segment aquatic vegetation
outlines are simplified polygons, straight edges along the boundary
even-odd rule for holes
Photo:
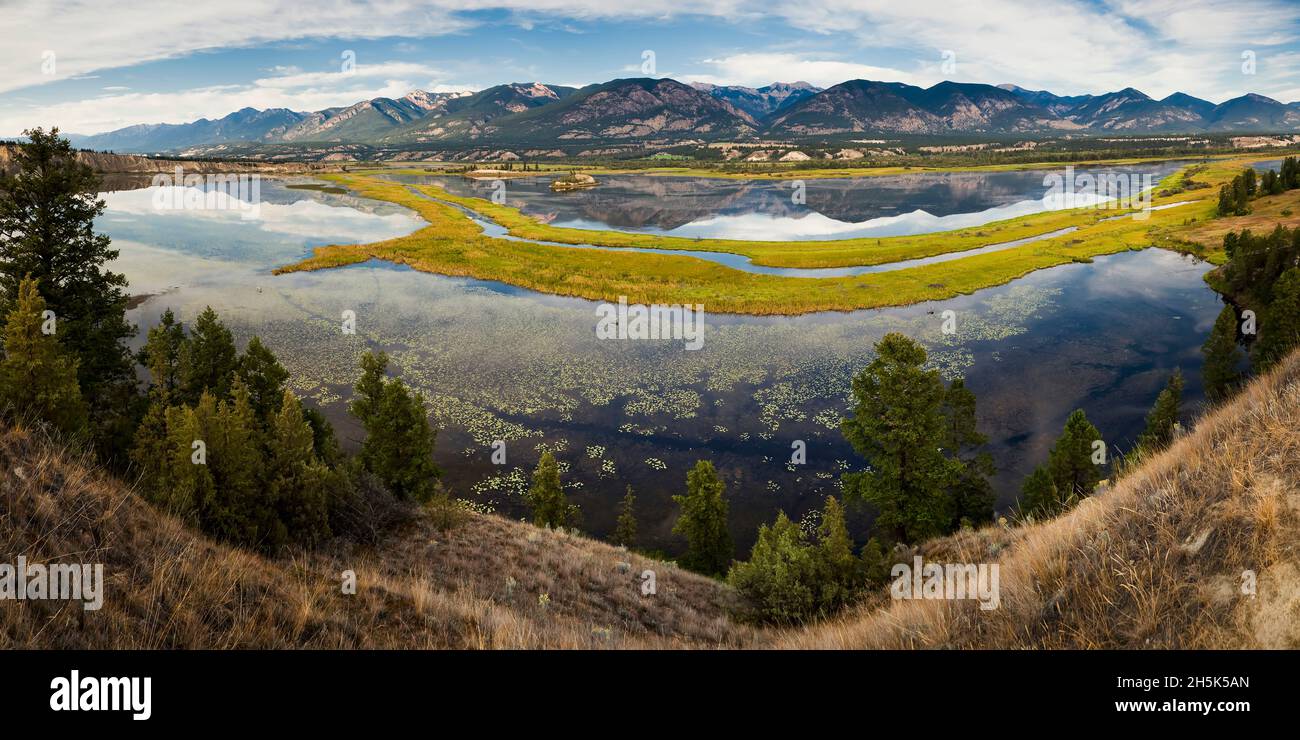
[[[332,175],[328,178],[347,185],[360,196],[400,204],[420,214],[431,225],[410,235],[371,244],[320,246],[311,258],[276,270],[278,274],[356,264],[376,257],[424,271],[499,281],[543,292],[606,301],[626,296],[629,302],[648,304],[699,303],[711,313],[786,314],[904,305],[952,297],[1013,280],[1036,270],[1127,250],[1158,246],[1184,250],[1187,245],[1170,235],[1189,218],[1208,216],[1215,206],[1208,199],[1146,214],[1146,219],[1113,218],[1115,211],[1088,209],[1049,212],[1002,223],[1001,227],[1024,236],[1051,232],[1064,225],[1079,226],[1075,232],[1006,249],[918,267],[840,278],[796,278],[743,272],[687,256],[568,248],[488,237],[453,206],[417,196],[398,183],[355,175]],[[961,237],[953,233],[898,238],[899,252],[879,259],[883,262],[962,249]],[[668,239],[647,235],[572,230],[584,241],[622,247],[627,239]],[[772,243],[715,244],[716,249],[744,254],[773,249]],[[833,242],[814,247],[798,242],[801,261],[821,250],[846,248]],[[1209,167],[1199,175],[1207,180],[1228,175],[1229,169]],[[483,202],[474,205],[505,219],[504,206]],[[850,265],[872,259],[856,244]],[[987,236],[971,236],[971,247],[986,243]],[[530,229],[542,227],[518,213]],[[1156,197],[1157,205],[1180,196]],[[986,225],[977,231],[987,232],[999,225]],[[564,241],[548,231],[549,240]],[[691,249],[702,243],[690,240]]]

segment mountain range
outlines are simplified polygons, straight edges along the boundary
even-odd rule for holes
[[[146,153],[199,152],[232,144],[299,145],[360,144],[433,149],[497,144],[543,146],[643,143],[664,144],[768,138],[799,140],[857,135],[1082,135],[1231,132],[1276,133],[1300,131],[1300,103],[1287,104],[1252,93],[1217,104],[1182,93],[1156,100],[1133,88],[1099,95],[1062,96],[1009,85],[945,82],[926,88],[895,82],[852,80],[824,89],[803,82],[777,83],[759,88],[682,83],[668,78],[631,78],[576,88],[538,83],[511,83],[475,92],[413,92],[399,99],[379,98],[313,112],[244,108],[217,120],[201,119],[187,124],[142,124],[91,136],[72,136],[75,145],[91,149]]]

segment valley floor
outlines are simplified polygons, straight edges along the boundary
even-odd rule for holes
[[[361,196],[398,204],[417,212],[430,226],[403,237],[366,245],[334,245],[317,248],[311,258],[280,268],[277,273],[345,266],[378,258],[434,273],[496,281],[543,292],[595,300],[655,304],[702,304],[708,312],[764,315],[856,310],[940,300],[1006,283],[1033,271],[1113,253],[1155,246],[1189,252],[1216,262],[1223,260],[1220,247],[1183,235],[1213,217],[1219,187],[1258,156],[1191,166],[1158,185],[1153,211],[1131,219],[1121,210],[1078,209],[1046,212],[963,230],[925,235],[809,242],[760,242],[701,239],[553,227],[524,216],[517,209],[476,198],[456,197],[435,186],[412,186],[435,201],[412,192],[411,187],[370,175],[346,174],[324,176]],[[957,252],[1070,229],[1074,231],[1008,248],[917,267],[846,277],[807,278],[745,272],[697,258],[673,254],[673,250],[713,251],[745,255],[758,265],[801,268],[878,265]],[[502,225],[518,238],[604,247],[662,250],[663,254],[574,248],[489,237],[454,206],[466,207]]]

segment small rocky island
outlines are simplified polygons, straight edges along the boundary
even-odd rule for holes
[[[565,191],[583,189],[594,187],[598,185],[598,181],[593,176],[583,173],[574,172],[565,177],[557,179],[552,182],[550,187],[552,191]]]

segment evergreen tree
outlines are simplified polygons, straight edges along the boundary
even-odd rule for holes
[[[199,316],[193,325],[189,341],[183,346],[184,350],[181,360],[183,397],[186,403],[192,404],[206,391],[211,392],[217,400],[228,398],[230,394],[231,383],[237,364],[237,353],[232,334],[222,323],[213,309],[209,305]]]
[[[624,547],[631,548],[635,545],[637,534],[637,522],[634,510],[635,499],[633,488],[629,485],[626,489],[625,497],[623,498],[612,541],[616,544]]]
[[[312,430],[314,452],[321,461],[331,468],[337,467],[345,459],[332,426],[323,413],[316,409],[305,406],[300,403],[304,418]]]
[[[1293,267],[1282,273],[1272,288],[1272,300],[1265,311],[1261,326],[1260,336],[1254,350],[1258,368],[1262,371],[1270,368],[1284,358],[1296,347],[1300,345],[1300,268]]]
[[[30,415],[67,434],[80,434],[86,427],[87,412],[77,380],[77,362],[62,352],[56,335],[42,332],[46,305],[34,279],[28,278],[20,283],[17,299],[7,317],[4,329],[4,359],[0,363],[0,405],[9,407],[19,415]]]
[[[362,374],[355,386],[356,393],[350,404],[350,412],[364,425],[374,422],[383,399],[385,386],[388,357],[384,351],[368,352],[361,357]]]
[[[216,483],[208,463],[210,441],[217,438],[219,421],[216,400],[210,393],[204,393],[194,407],[174,406],[166,411],[167,443],[169,454],[165,485],[159,489],[156,502],[175,515],[201,527],[206,527],[207,521],[204,515],[212,500]]]
[[[951,519],[950,529],[979,524],[992,519],[996,496],[988,477],[994,474],[995,468],[991,454],[979,451],[987,442],[987,437],[977,431],[976,397],[965,385],[963,379],[958,378],[953,380],[945,396],[943,408],[947,429],[947,440],[944,445],[959,465],[958,476],[950,489]]]
[[[281,410],[284,392],[284,383],[289,379],[289,373],[278,361],[274,354],[264,345],[258,337],[254,336],[250,340],[244,352],[237,361],[236,373],[248,388],[252,405],[259,419],[266,419]]]
[[[100,448],[112,457],[129,434],[135,385],[134,367],[124,342],[135,332],[125,319],[127,278],[104,268],[118,256],[106,235],[94,233],[94,220],[106,210],[104,202],[98,199],[99,179],[90,167],[79,162],[68,140],[60,137],[57,129],[24,131],[29,140],[17,147],[10,174],[0,173],[0,308],[11,307],[19,297],[20,284],[27,275],[35,279],[47,308],[57,316],[59,340],[76,361],[77,375],[83,397],[87,399]]]
[[[844,509],[836,498],[827,496],[818,529],[818,540],[815,553],[816,566],[817,606],[822,613],[833,613],[851,601],[862,591],[863,577],[861,563],[853,554],[853,543],[847,531]]]
[[[687,475],[687,494],[673,496],[674,501],[681,507],[681,513],[672,531],[685,536],[688,543],[688,551],[677,561],[685,568],[708,575],[720,575],[726,572],[734,553],[734,544],[728,528],[728,504],[725,498],[725,487],[710,461],[700,460]]]
[[[309,546],[329,536],[327,482],[332,472],[315,457],[312,429],[304,418],[301,404],[290,391],[283,391],[280,409],[271,421],[270,428],[267,492],[278,514],[278,527],[273,539],[281,541],[290,539]]]
[[[154,399],[150,404],[135,433],[130,454],[130,461],[135,467],[142,491],[147,499],[156,504],[162,504],[168,497],[172,483],[170,477],[173,462],[172,444],[169,439],[167,419],[168,407],[162,400]]]
[[[169,307],[162,315],[159,324],[148,331],[146,344],[139,354],[139,361],[149,370],[151,378],[150,394],[155,399],[167,403],[178,398],[182,382],[182,357],[188,340],[182,324],[177,320]]]
[[[568,503],[564,494],[557,461],[550,451],[543,453],[532,476],[531,486],[528,495],[528,502],[533,512],[533,521],[536,526],[551,528],[571,527],[576,524],[578,513],[577,507]]]
[[[247,389],[237,379],[233,385],[231,398],[219,403],[213,439],[208,440],[208,464],[215,482],[213,493],[200,515],[205,529],[220,538],[269,550],[281,544],[283,532],[274,526],[274,512],[260,485],[264,476],[263,440]]]
[[[381,480],[397,497],[425,502],[431,500],[436,492],[440,471],[433,461],[436,434],[429,423],[427,407],[421,394],[408,391],[401,379],[386,379],[387,357],[384,352],[364,354],[362,361],[363,374],[356,386],[356,395],[351,405],[352,412],[362,423],[367,433],[359,457],[362,466]]]
[[[728,583],[749,602],[757,618],[780,624],[794,624],[802,621],[814,613],[817,607],[817,595],[813,585],[816,580],[817,563],[813,551],[806,543],[803,531],[787,517],[784,512],[780,512],[772,526],[762,525],[748,561],[733,563],[727,575]]]
[[[1228,397],[1235,389],[1240,380],[1241,375],[1238,369],[1243,355],[1237,345],[1237,316],[1234,308],[1230,305],[1225,305],[1216,320],[1212,330],[1202,350],[1205,357],[1202,372],[1206,395],[1211,401],[1219,401]]]
[[[1055,485],[1051,474],[1046,465],[1039,465],[1023,483],[1019,508],[1023,515],[1029,516],[1046,517],[1054,516],[1066,508],[1067,502]]]
[[[1172,441],[1175,427],[1179,420],[1184,380],[1180,369],[1176,369],[1167,382],[1166,386],[1159,394],[1154,405],[1147,416],[1145,429],[1138,441],[1139,447],[1148,450],[1157,450],[1166,446]]]
[[[879,509],[878,525],[901,541],[918,541],[946,532],[953,516],[945,491],[960,476],[961,464],[945,457],[941,448],[949,438],[942,409],[947,394],[938,372],[922,368],[927,358],[923,348],[902,334],[890,333],[876,344],[877,358],[851,382],[855,402],[852,415],[841,424],[844,436],[869,464],[869,470],[843,475],[845,495],[850,500],[865,500]]]
[[[863,547],[861,554],[861,559],[864,575],[867,583],[879,586],[888,582],[892,567],[892,561],[887,548],[877,537],[871,537]]]
[[[1048,467],[1057,490],[1070,501],[1077,500],[1092,494],[1101,477],[1099,466],[1092,461],[1094,443],[1102,438],[1099,430],[1088,421],[1083,409],[1076,409],[1067,420],[1063,432],[1049,454]]]
[[[1220,187],[1216,215],[1223,217],[1235,215],[1237,208],[1233,196],[1233,191],[1230,185],[1226,184]]]

